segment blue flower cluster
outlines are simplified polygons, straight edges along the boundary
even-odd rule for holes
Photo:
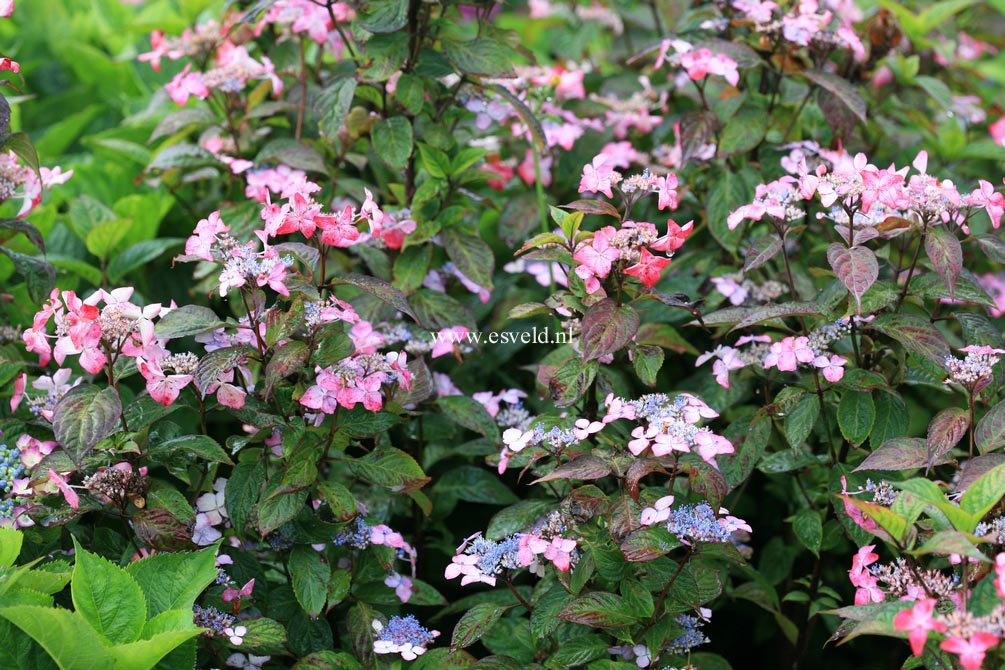
[[[232,627],[237,619],[233,616],[222,612],[212,607],[202,607],[198,605],[193,605],[193,620],[195,625],[213,632],[218,635],[225,635],[225,629]]]
[[[488,540],[481,536],[475,538],[465,550],[466,554],[479,556],[477,566],[481,572],[487,575],[498,575],[505,569],[516,569],[521,567],[518,557],[520,536],[513,534],[499,541]]]
[[[7,497],[14,485],[13,480],[24,476],[25,469],[21,459],[20,450],[16,447],[12,448],[0,442],[0,519],[13,517],[14,513],[15,501]]]
[[[709,542],[725,542],[730,541],[731,534],[723,524],[719,523],[710,505],[706,501],[695,505],[683,505],[671,511],[667,524],[668,530],[680,538],[689,538],[696,541]]]
[[[423,647],[433,641],[436,636],[428,629],[422,626],[412,614],[404,617],[398,616],[391,617],[387,624],[380,631],[377,640],[391,642],[396,645],[410,644],[417,647]]]
[[[701,630],[704,622],[697,617],[685,614],[677,615],[676,622],[684,631],[682,635],[668,643],[666,650],[672,654],[687,654],[695,647],[709,642],[709,639],[705,636]]]
[[[338,532],[333,539],[333,543],[337,546],[349,546],[358,549],[364,549],[370,545],[371,532],[370,527],[360,516],[357,516],[354,521]]]

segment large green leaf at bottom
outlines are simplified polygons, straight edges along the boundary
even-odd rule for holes
[[[6,618],[36,641],[52,658],[61,670],[88,670],[105,669],[113,667],[112,655],[102,642],[98,634],[80,614],[65,609],[36,606],[19,605],[19,606],[0,608],[0,617]]]

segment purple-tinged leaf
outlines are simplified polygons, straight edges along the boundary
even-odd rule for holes
[[[546,475],[531,482],[533,484],[561,479],[582,481],[599,479],[612,473],[609,465],[597,457],[589,455],[583,455],[559,466]]]
[[[663,527],[644,527],[629,533],[620,546],[620,550],[627,561],[632,562],[647,562],[664,555],[681,544],[679,540]]]
[[[976,548],[974,541],[970,540],[968,535],[957,530],[941,530],[933,534],[921,547],[909,552],[915,556],[930,554],[947,555],[953,554],[970,557],[985,562],[990,562],[988,558]]]
[[[103,388],[93,385],[81,385],[71,389],[56,404],[53,410],[53,429],[56,439],[78,467],[82,458],[100,441],[115,432],[119,425],[122,408],[118,392],[114,387]]]
[[[931,455],[930,458],[933,465],[935,460],[952,450],[966,434],[970,426],[970,418],[966,410],[956,407],[951,407],[942,410],[936,414],[929,424],[927,438],[927,448]]]
[[[815,302],[789,302],[785,303],[755,308],[746,314],[731,330],[736,330],[744,328],[774,319],[797,316],[822,316],[823,312],[819,303]]]
[[[581,340],[584,360],[589,361],[618,351],[627,345],[638,331],[640,319],[637,311],[631,307],[618,305],[608,297],[589,307],[583,318]]]
[[[815,84],[834,96],[863,123],[866,123],[866,103],[858,89],[845,79],[837,75],[819,70],[806,70],[801,74]]]
[[[304,342],[297,340],[291,340],[277,348],[266,367],[265,374],[265,398],[268,399],[272,389],[277,382],[288,377],[302,367],[309,357],[310,352]]]
[[[569,209],[587,214],[593,214],[610,216],[620,221],[621,217],[616,208],[608,202],[595,199],[580,199],[561,206],[563,209]]]
[[[970,485],[987,472],[996,467],[1005,463],[1005,454],[994,453],[980,456],[964,461],[961,467],[959,480],[955,483],[954,492],[959,493],[965,491]]]
[[[664,474],[668,474],[674,469],[673,459],[666,457],[644,457],[633,460],[625,475],[625,482],[629,494],[634,500],[638,501],[639,497],[639,489],[638,482],[645,476],[654,472],[659,472]]]
[[[960,507],[977,519],[980,519],[1005,496],[1005,465],[999,465],[990,469],[979,477],[966,490],[960,500]]]
[[[557,615],[559,619],[596,628],[610,629],[621,628],[634,623],[639,619],[633,609],[623,597],[612,593],[598,591],[581,596],[570,603]]]
[[[926,440],[919,438],[893,438],[885,441],[879,448],[874,451],[858,466],[852,471],[875,470],[896,471],[921,469],[929,466],[929,453]],[[944,459],[939,459],[931,465],[936,465],[948,462]]]
[[[387,282],[370,276],[356,273],[347,273],[333,277],[333,282],[350,284],[358,287],[394,308],[418,321],[416,316],[409,304],[405,294]]]
[[[202,398],[206,397],[212,387],[219,384],[220,377],[240,364],[246,361],[247,357],[258,352],[252,347],[245,344],[213,350],[199,360],[194,377],[194,382]]]
[[[961,245],[957,237],[944,227],[938,226],[928,230],[925,240],[925,250],[928,257],[949,291],[951,297],[955,297],[955,289],[957,280],[963,268],[963,254]]]
[[[912,352],[935,363],[941,368],[944,364],[945,357],[951,354],[950,346],[945,338],[928,320],[914,315],[904,314],[886,314],[878,317],[869,324],[870,328],[888,336],[899,342]]]
[[[975,431],[975,444],[981,455],[1005,446],[1005,401],[1001,401],[991,408],[977,423]]]
[[[746,273],[761,266],[775,256],[781,250],[783,246],[781,238],[777,235],[773,234],[768,234],[757,238],[751,242],[750,246],[745,253],[745,263],[742,271]]]
[[[694,50],[708,49],[714,54],[721,54],[736,62],[739,68],[749,68],[756,67],[762,64],[762,59],[756,51],[745,44],[717,38],[711,38],[700,41],[694,45]]]
[[[513,255],[520,255],[532,249],[541,247],[545,245],[556,245],[565,247],[565,240],[561,236],[555,233],[547,232],[549,233],[540,233],[527,240]]]
[[[451,648],[456,649],[467,647],[473,644],[492,629],[509,607],[490,603],[482,603],[474,606],[464,614],[455,626],[451,641]]]
[[[861,298],[878,278],[879,268],[875,254],[870,249],[863,247],[854,247],[850,248],[838,243],[833,243],[828,249],[827,256],[830,264],[837,276],[848,289],[855,299],[859,312],[861,312]]]

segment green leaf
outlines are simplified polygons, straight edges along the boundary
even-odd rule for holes
[[[763,139],[768,128],[769,120],[769,115],[765,107],[748,104],[740,109],[726,124],[722,131],[718,148],[719,155],[726,156],[746,152],[759,145]]]
[[[203,590],[213,583],[218,574],[215,564],[216,546],[211,546],[196,552],[157,553],[130,564],[124,569],[139,585],[145,597],[147,618],[151,619],[165,612],[173,610],[184,610],[191,611],[192,606]]]
[[[278,478],[267,483],[260,502],[257,507],[257,527],[262,538],[294,518],[303,508],[307,500],[308,490],[304,489],[290,492],[281,489],[282,482]]]
[[[254,508],[258,500],[265,475],[264,465],[258,461],[242,461],[235,466],[225,488],[225,498],[228,514],[239,536],[243,535]]]
[[[327,598],[329,581],[331,574],[331,568],[323,559],[321,553],[306,546],[295,546],[291,552],[289,559],[289,567],[294,594],[301,606],[312,618],[317,618],[324,606]]]
[[[631,306],[620,306],[611,298],[604,298],[591,306],[584,314],[580,341],[585,361],[591,361],[618,351],[626,346],[637,333],[640,323],[639,313]]]
[[[572,601],[558,614],[558,618],[568,621],[596,628],[620,628],[631,625],[637,621],[639,616],[624,598],[615,594],[599,591],[595,591],[579,597]]]
[[[978,519],[982,518],[1005,495],[1005,463],[993,468],[982,475],[967,488],[960,500],[960,507]]]
[[[346,119],[350,111],[357,84],[355,77],[341,77],[334,81],[319,93],[316,106],[321,113],[319,128],[322,135],[330,141],[335,138],[345,125]]]
[[[661,347],[652,345],[641,344],[634,347],[632,359],[633,368],[641,381],[648,386],[652,387],[656,385],[657,377],[659,371],[663,366],[665,355],[664,351]]]
[[[497,476],[480,467],[465,465],[452,468],[439,477],[429,493],[437,499],[437,511],[442,505],[441,498],[448,498],[467,502],[496,505],[506,505],[516,503],[518,498]]]
[[[406,26],[408,19],[408,10],[409,4],[408,0],[367,0],[359,7],[358,22],[363,28],[372,33],[391,33],[397,31]]]
[[[815,396],[807,394],[802,397],[787,414],[784,425],[786,440],[793,449],[801,448],[814,429],[820,413],[819,399]]]
[[[399,78],[395,90],[395,99],[411,114],[416,115],[421,112],[425,101],[425,96],[422,78],[414,74],[403,73]]]
[[[802,545],[811,551],[814,555],[819,556],[819,553],[823,538],[823,528],[820,516],[815,510],[805,509],[799,512],[795,517],[792,522],[793,531]]]
[[[487,243],[479,237],[477,231],[459,226],[451,226],[443,229],[441,233],[441,239],[448,256],[465,276],[477,284],[491,290],[493,286],[493,273],[495,265],[495,260],[491,250]]]
[[[116,282],[129,273],[150,263],[159,257],[167,250],[183,244],[184,240],[180,238],[160,238],[141,241],[128,247],[122,251],[113,255],[107,267],[107,272],[109,280]]]
[[[436,403],[445,416],[455,423],[489,438],[499,438],[499,428],[492,417],[482,404],[469,397],[457,395],[458,396],[445,396],[437,399]]]
[[[22,532],[14,529],[0,527],[0,569],[12,567],[21,551],[23,540]]]
[[[117,219],[97,225],[88,232],[85,240],[85,244],[89,252],[96,256],[100,261],[105,262],[117,248],[120,242],[125,238],[133,223],[130,219]]]
[[[549,511],[551,504],[547,501],[530,499],[532,500],[522,500],[511,506],[496,513],[489,522],[485,535],[488,539],[498,540],[513,533],[519,532],[544,515]]]
[[[52,658],[59,666],[61,670],[94,670],[100,668],[111,668],[113,663],[111,654],[96,632],[79,613],[60,608],[23,605],[0,608],[0,617],[6,618],[37,642]]]
[[[164,117],[155,128],[148,139],[148,143],[164,137],[174,135],[189,126],[207,126],[217,122],[217,116],[210,110],[204,107],[189,107],[171,113]]]
[[[874,395],[874,401],[876,409],[876,420],[870,435],[870,445],[875,447],[883,445],[886,441],[903,436],[908,428],[908,418],[906,405],[899,394],[879,390]]]
[[[568,361],[559,368],[548,382],[549,390],[556,407],[563,408],[571,405],[578,401],[592,384],[599,369],[599,363],[595,360],[584,361],[578,357]]]
[[[414,308],[416,320],[425,328],[431,331],[447,328],[459,325],[475,331],[476,324],[469,310],[457,300],[446,294],[426,288],[421,288],[413,293],[409,298],[409,302]]]
[[[224,449],[217,441],[205,435],[185,435],[154,444],[149,447],[149,454],[155,461],[162,462],[170,461],[179,452],[186,452],[209,462],[217,462],[232,465],[233,463]]]
[[[466,74],[490,77],[503,77],[510,76],[513,71],[511,51],[507,46],[496,40],[489,38],[481,37],[466,41],[459,41],[452,39],[443,39],[441,43],[444,54],[450,63],[460,72]]]
[[[75,561],[71,583],[71,594],[75,609],[102,637],[115,644],[133,642],[139,638],[145,624],[147,605],[140,586],[129,573],[101,557],[84,550],[74,537]]]
[[[319,651],[310,654],[300,660],[293,666],[293,670],[361,670],[362,666],[352,655],[346,652],[324,651]]]
[[[451,648],[465,648],[476,642],[496,624],[508,608],[490,603],[482,603],[474,606],[464,614],[455,626],[451,641]]]
[[[156,667],[163,667],[158,665],[165,656],[188,640],[198,636],[203,630],[190,623],[189,629],[170,630],[154,634],[147,638],[130,643],[113,646],[110,650],[116,664],[115,668],[128,668],[132,670],[151,670]]]
[[[190,304],[175,309],[160,318],[155,327],[155,333],[158,337],[172,339],[201,334],[212,331],[225,325],[219,318],[214,311],[206,307]]]
[[[327,479],[322,479],[317,482],[318,488],[328,505],[335,519],[340,522],[349,521],[357,515],[358,511],[355,499],[351,492],[338,482]]]
[[[728,215],[739,207],[752,201],[754,194],[754,185],[761,183],[761,177],[755,170],[745,168],[738,172],[725,171],[715,181],[710,188],[706,202],[707,219],[709,230],[714,238],[723,248],[733,254],[743,234],[742,226],[738,226],[733,230],[729,230],[727,220]]]
[[[871,393],[859,391],[844,391],[838,406],[838,422],[842,435],[855,446],[861,445],[868,437],[874,424],[876,413]]]
[[[405,492],[418,490],[430,481],[414,458],[402,451],[392,447],[383,447],[367,454],[361,458],[357,458],[348,462],[349,469],[357,476],[371,484],[389,489],[394,492]]]
[[[404,250],[395,261],[393,271],[394,285],[405,293],[411,293],[418,289],[427,275],[432,259],[432,245],[424,245],[417,247],[410,247]]]
[[[56,438],[73,461],[79,466],[81,460],[97,443],[118,429],[122,408],[118,393],[114,387],[101,388],[95,385],[80,385],[67,392],[56,404],[53,411],[53,430]]]
[[[413,134],[412,127],[408,119],[402,116],[397,116],[380,121],[373,127],[372,134],[374,149],[379,157],[392,168],[400,170],[406,167],[413,148]]]
[[[316,150],[304,143],[292,138],[278,138],[269,141],[259,152],[254,162],[260,164],[271,162],[280,162],[297,169],[324,174],[328,173],[324,159]]]

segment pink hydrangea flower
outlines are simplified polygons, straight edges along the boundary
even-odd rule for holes
[[[894,629],[902,631],[909,631],[908,637],[914,656],[921,656],[927,639],[929,630],[935,630],[943,633],[946,629],[945,625],[933,619],[933,610],[937,603],[936,599],[927,597],[916,601],[912,609],[905,609],[898,613],[894,620]]]
[[[607,156],[602,154],[595,157],[590,164],[584,165],[578,192],[601,192],[609,198],[613,198],[613,193],[611,189],[614,172]]]
[[[998,638],[993,634],[986,632],[975,632],[969,639],[953,636],[943,641],[940,645],[941,649],[958,655],[961,664],[964,670],[980,670],[987,650],[998,644]]]

